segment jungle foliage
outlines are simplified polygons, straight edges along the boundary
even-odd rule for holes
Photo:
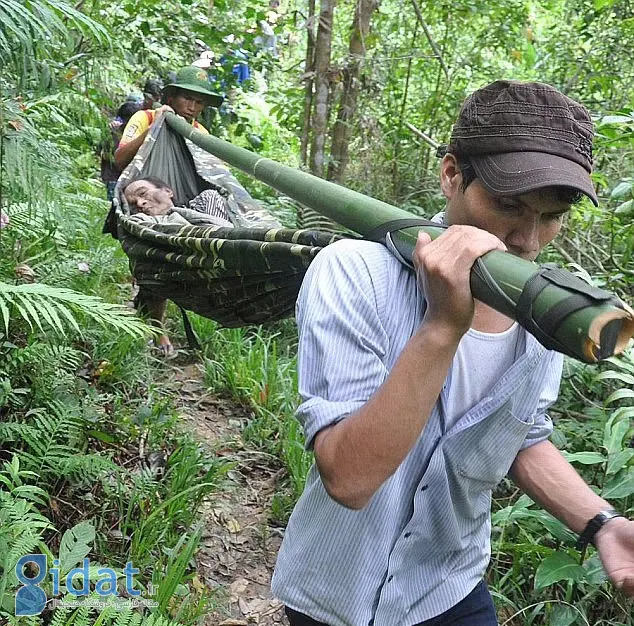
[[[205,46],[215,51],[214,86],[227,95],[227,106],[207,118],[216,133],[292,166],[307,162],[301,146],[315,130],[306,85],[313,79],[319,3],[283,0],[278,7],[262,0],[84,0],[2,0],[0,16],[0,620],[18,624],[168,626],[171,622],[193,623],[213,605],[214,596],[197,581],[190,564],[200,536],[200,505],[219,487],[228,463],[210,454],[180,427],[180,418],[158,380],[164,368],[146,345],[153,332],[125,307],[130,291],[126,260],[117,244],[99,234],[108,205],[97,172],[99,144],[107,133],[107,120],[129,92],[140,91],[146,77],[161,76],[193,60]],[[570,216],[560,239],[545,255],[632,301],[634,297],[634,68],[629,51],[634,47],[634,7],[630,0],[512,0],[499,4],[475,0],[387,0],[372,4],[368,29],[353,30],[360,0],[331,1],[332,27],[329,55],[321,49],[321,174],[419,214],[432,215],[440,206],[433,144],[445,141],[458,108],[467,93],[491,79],[507,77],[548,81],[588,105],[596,122],[595,174],[601,209],[584,202]],[[581,564],[570,532],[505,481],[495,495],[493,523],[493,554],[489,577],[502,625],[632,625],[632,605],[606,582],[596,554],[590,552]],[[270,522],[283,524],[302,488],[311,460],[292,415],[297,402],[294,328],[291,321],[265,329],[220,330],[209,320],[193,320],[202,342],[207,384],[252,407],[254,417],[243,429],[244,443],[279,458],[288,478],[275,500]],[[595,368],[567,360],[553,439],[594,488],[630,516],[634,511],[634,357],[631,350]],[[61,557],[69,570],[87,554],[96,563],[121,568],[130,559],[141,569],[140,586],[153,585],[158,606],[147,612],[56,608],[31,619],[12,617],[17,558],[30,551]],[[293,225],[296,206],[257,183],[242,180],[252,193]],[[251,79],[239,85],[233,73],[237,49],[248,55]],[[347,142],[348,163],[341,161],[341,141]],[[352,115],[341,118],[338,112],[353,102]]]

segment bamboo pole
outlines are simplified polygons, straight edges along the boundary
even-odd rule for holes
[[[366,235],[388,222],[401,219],[416,219],[414,215],[397,207],[274,161],[210,135],[203,134],[173,114],[168,113],[165,118],[170,127],[205,150],[286,195],[362,235]],[[594,304],[572,313],[562,322],[552,338],[566,348],[565,352],[584,362],[593,363],[623,351],[634,334],[634,311],[626,304],[621,302],[621,307],[611,303]],[[471,275],[471,286],[475,297],[504,314],[517,319],[516,305],[525,285],[539,270],[539,265],[504,252],[492,251],[481,257],[483,269],[475,265]],[[422,229],[434,239],[445,230],[441,225],[408,227],[392,233],[393,244],[405,259],[411,259],[418,231]],[[574,293],[570,289],[549,283],[533,301],[534,318],[538,319]],[[569,280],[585,285],[580,279],[566,271]],[[493,278],[496,288],[487,284],[487,273]]]

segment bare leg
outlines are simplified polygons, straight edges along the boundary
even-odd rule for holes
[[[149,318],[159,328],[164,329],[165,316],[167,304],[167,300],[156,296],[146,289],[141,287],[136,297],[136,304],[138,312],[142,315]],[[165,356],[170,356],[174,351],[173,346],[168,336],[163,332],[158,338],[158,347]]]

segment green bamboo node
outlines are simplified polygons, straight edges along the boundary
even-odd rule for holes
[[[558,269],[558,276],[565,276],[564,285],[549,282],[532,298],[532,319],[537,320],[536,329],[524,320],[518,302],[527,284],[531,284],[540,272],[540,266],[505,252],[491,251],[482,257],[471,272],[471,286],[475,297],[500,312],[516,320],[535,335],[547,347],[558,350],[587,363],[594,363],[624,351],[634,333],[634,310],[616,296],[597,289],[590,289],[604,298],[587,298],[582,307],[566,315],[553,331],[548,331],[548,319],[563,308],[566,301],[580,297],[579,292],[587,291],[587,283],[566,270]],[[208,152],[306,206],[365,237],[384,224],[397,220],[420,218],[395,206],[266,158],[213,136],[204,134],[169,112],[165,118],[171,128]],[[419,230],[423,230],[434,239],[444,231],[442,226],[421,225],[403,228],[391,234],[391,242],[405,261],[410,261]]]

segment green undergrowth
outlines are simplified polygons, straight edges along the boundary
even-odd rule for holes
[[[297,334],[293,320],[285,320],[268,327],[221,329],[212,321],[197,316],[192,323],[203,343],[203,357],[206,385],[216,393],[227,393],[250,408],[254,416],[244,427],[242,435],[246,447],[253,447],[266,452],[279,460],[286,469],[287,478],[274,497],[271,514],[271,522],[285,524],[295,502],[303,490],[306,475],[312,463],[312,454],[304,449],[302,430],[293,416],[298,402],[296,356]]]
[[[71,308],[51,287],[45,299],[23,290],[19,292],[0,289],[9,330],[0,340],[0,622],[13,614],[15,594],[19,586],[15,573],[16,560],[27,553],[45,553],[49,565],[61,554],[66,534],[76,532],[78,547],[66,561],[66,570],[79,565],[84,557],[90,558],[92,576],[98,565],[121,571],[129,560],[139,572],[134,585],[157,606],[129,617],[132,623],[193,623],[213,606],[212,592],[199,583],[195,585],[193,558],[200,541],[201,504],[220,488],[227,464],[214,456],[182,428],[180,416],[160,386],[164,365],[146,344],[152,333],[125,307],[109,312],[102,323],[94,323],[82,302]],[[115,623],[115,614],[87,608],[64,612],[48,609],[34,618],[12,618],[12,623]],[[76,254],[70,241],[62,249],[52,250],[43,261],[29,260],[40,286],[39,277],[57,259]],[[102,265],[96,276],[81,276],[83,293],[109,293],[100,283],[105,273]],[[109,291],[119,302],[126,297],[124,288]],[[103,316],[108,309],[97,300],[92,306]],[[41,586],[52,597],[49,581]],[[59,281],[57,286],[73,285],[71,281]],[[23,247],[30,239],[20,234]],[[95,226],[103,216],[95,214]],[[80,258],[91,258],[88,250]]]
[[[193,624],[214,607],[214,592],[196,580],[194,556],[201,540],[201,504],[220,489],[228,464],[214,455],[183,428],[179,414],[161,382],[166,366],[148,344],[154,333],[126,304],[132,294],[128,262],[118,243],[100,233],[108,208],[103,187],[97,180],[97,158],[89,139],[102,125],[101,112],[80,94],[70,93],[47,97],[31,96],[16,107],[14,101],[0,100],[0,205],[3,214],[0,248],[0,623],[65,626],[95,624],[158,626]],[[50,571],[41,585],[49,600],[41,615],[15,618],[15,596],[20,586],[15,570],[18,559],[27,554],[44,554],[48,571],[59,557],[62,577],[89,558],[90,600],[95,601],[99,566],[121,572],[129,561],[139,570],[133,587],[154,606],[146,608],[52,607],[52,599],[75,599],[70,596],[54,596]],[[117,580],[121,600],[130,599],[121,576]],[[12,127],[2,127],[2,114],[16,121]]]

